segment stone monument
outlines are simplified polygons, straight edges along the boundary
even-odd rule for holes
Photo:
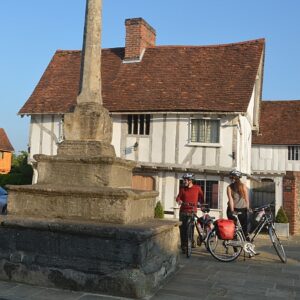
[[[131,189],[132,170],[136,163],[117,158],[111,142],[112,134],[112,123],[108,112],[103,106],[101,91],[101,24],[102,0],[87,0],[81,70],[80,90],[74,112],[65,115],[65,140],[59,146],[57,156],[36,155],[38,178],[37,184],[24,186],[9,186],[8,215],[1,218],[0,232],[2,239],[0,246],[0,279],[47,286],[141,298],[154,291],[176,268],[178,261],[178,223],[173,221],[154,220],[154,209],[157,192],[135,190]]]

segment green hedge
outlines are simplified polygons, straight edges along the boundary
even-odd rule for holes
[[[8,174],[0,174],[0,186],[5,188],[5,186],[9,184],[16,185],[20,185],[31,184],[32,182],[33,171],[32,166],[27,163],[28,154],[24,151],[23,151],[18,155],[13,155],[12,163],[12,167],[10,173]]]

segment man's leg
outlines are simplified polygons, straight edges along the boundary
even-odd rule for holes
[[[179,228],[180,228],[180,232],[181,248],[184,253],[186,249],[187,239],[187,234],[186,236],[187,228],[187,215],[184,213],[180,213],[179,218],[179,219],[182,223]]]

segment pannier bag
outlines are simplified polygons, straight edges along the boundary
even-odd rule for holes
[[[216,225],[218,238],[222,239],[223,240],[232,240],[234,237],[235,225],[233,220],[223,219],[219,219],[215,221]]]

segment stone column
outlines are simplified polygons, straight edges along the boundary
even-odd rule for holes
[[[82,54],[81,73],[80,88],[79,95],[77,98],[77,103],[93,102],[98,103],[102,105],[101,84],[101,30],[102,8],[102,0],[88,0],[86,3],[86,11],[84,33]]]
[[[101,90],[101,40],[102,0],[87,0],[86,5],[86,9],[83,46],[82,53],[80,88],[76,106],[74,112],[65,115],[64,128],[65,141],[58,147],[58,154],[67,155],[93,155],[115,157],[115,153],[114,148],[111,144],[112,136],[112,122],[108,111],[103,106]]]

